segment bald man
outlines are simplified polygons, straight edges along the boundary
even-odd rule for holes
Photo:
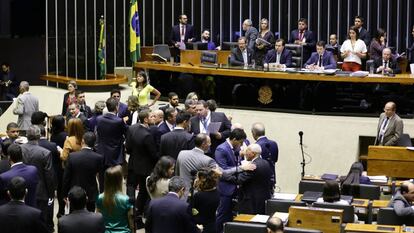
[[[388,206],[393,208],[395,212],[398,216],[413,216],[414,214],[414,208],[411,204],[414,200],[414,184],[410,182],[404,182],[396,192],[390,202]]]
[[[397,146],[399,139],[403,132],[403,122],[400,117],[396,113],[396,104],[393,102],[387,102],[384,108],[384,112],[381,113],[377,128],[377,133],[375,141],[375,145],[388,146]]]
[[[271,218],[270,216],[266,223],[267,231],[269,233],[283,233],[284,226],[282,220],[280,218],[273,216]]]
[[[390,48],[384,48],[382,52],[382,58],[376,59],[374,62],[375,69],[376,73],[381,73],[385,75],[392,74],[396,74],[401,73],[401,71],[397,63],[398,62],[393,61],[392,57],[392,53]]]

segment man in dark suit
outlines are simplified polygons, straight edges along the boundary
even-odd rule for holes
[[[87,117],[80,111],[79,106],[75,101],[68,106],[68,112],[66,116],[66,122],[68,123],[70,119],[77,118],[79,118],[82,122],[83,125],[86,131],[89,128],[87,128],[88,126]]]
[[[128,110],[128,106],[125,104],[121,102],[121,93],[119,89],[113,89],[110,94],[111,96],[111,98],[113,98],[117,101],[118,105],[118,110],[116,115],[121,118],[123,118],[130,115],[129,111]]]
[[[289,49],[285,49],[285,43],[284,39],[277,39],[275,45],[275,49],[273,49],[267,52],[264,59],[263,64],[269,64],[269,67],[273,65],[274,63],[275,68],[283,68],[290,67],[292,64],[292,53]]]
[[[246,138],[246,134],[242,129],[236,128],[230,134],[228,139],[224,142],[218,146],[215,152],[215,159],[220,168],[224,170],[230,169],[238,166],[240,159],[235,155],[235,151],[238,151]],[[219,191],[220,195],[220,202],[217,211],[217,219],[216,217],[217,231],[219,233],[223,233],[223,224],[226,222],[232,221],[233,217],[232,208],[232,200],[236,193],[236,185],[232,180],[228,178],[229,179],[221,179],[218,186]]]
[[[185,183],[183,179],[177,176],[173,176],[169,182],[169,193],[165,196],[161,198],[151,200],[146,215],[147,219],[145,225],[145,229],[147,233],[194,233],[199,232],[192,218],[191,210],[186,202],[179,199],[184,195],[185,189]]]
[[[303,18],[302,18],[298,20],[298,29],[293,30],[291,31],[291,35],[288,43],[292,44],[292,43],[300,45],[304,46],[303,47],[303,51],[302,58],[303,56],[303,61],[307,61],[314,50],[315,48],[316,40],[314,35],[312,31],[308,30],[308,27],[307,20]]]
[[[240,37],[238,40],[238,47],[233,49],[232,48],[230,59],[230,65],[235,66],[246,66],[252,64],[252,59],[254,56],[254,50],[247,47],[246,37]]]
[[[126,142],[125,144],[127,153],[130,154],[128,165],[127,190],[127,194],[131,200],[136,200],[136,214],[137,228],[142,227],[142,221],[140,218],[143,213],[145,204],[149,198],[146,188],[146,179],[151,173],[159,157],[156,150],[156,146],[148,125],[149,121],[149,110],[143,110],[139,112],[140,124],[136,124],[130,127],[129,128],[126,135]],[[137,198],[135,198],[135,191],[138,184],[139,186],[139,192]]]
[[[170,45],[171,45],[178,49],[185,49],[185,43],[194,41],[195,40],[193,26],[188,24],[188,20],[187,15],[183,14],[179,16],[179,24],[174,26],[173,27],[171,31],[170,38]]]
[[[158,128],[159,134],[158,132],[159,137],[169,132],[173,131],[176,125],[177,110],[174,108],[168,108],[165,110],[164,119],[165,119],[158,127]]]
[[[380,116],[377,129],[377,134],[374,145],[392,146],[396,146],[399,140],[399,139],[403,132],[403,122],[401,118],[396,114],[396,104],[393,102],[387,102],[384,108],[384,112]]]
[[[397,74],[401,73],[401,70],[398,65],[397,62],[393,61],[392,56],[391,49],[389,48],[384,48],[382,52],[382,58],[374,60],[374,65],[376,74],[377,73],[381,73],[385,75],[392,74]]]
[[[363,40],[367,47],[370,45],[371,40],[369,32],[363,27],[364,22],[364,18],[360,16],[355,16],[354,19],[354,25],[359,31],[359,39]]]
[[[251,49],[249,50],[255,50],[256,40],[258,36],[258,32],[256,28],[252,26],[252,21],[249,19],[247,19],[243,21],[242,28],[245,33],[244,36],[246,38],[247,48]]]
[[[118,104],[119,102],[114,98],[109,98],[105,103],[109,112],[97,118],[97,136],[98,140],[97,151],[99,154],[103,155],[104,161],[104,169],[111,166],[120,165],[124,162],[123,149],[124,137],[127,127],[122,118],[117,117],[118,109],[119,109]]]
[[[96,182],[96,178],[99,172],[102,172],[103,164],[103,156],[93,151],[92,149],[95,145],[96,137],[93,132],[88,132],[84,134],[82,142],[82,149],[77,152],[70,153],[67,164],[65,168],[63,179],[63,193],[65,197],[66,197],[70,189],[74,186],[79,186],[85,190],[88,197],[86,205],[87,210],[94,212],[95,210],[95,204],[96,198],[99,193],[98,187]]]
[[[179,99],[178,95],[174,92],[170,92],[169,94],[168,92],[168,101],[169,103],[159,108],[161,110],[165,113],[166,109],[170,108],[174,108],[175,109],[179,112],[182,111],[178,108],[179,104]]]
[[[246,151],[245,158],[247,161],[252,163],[256,165],[256,169],[252,171],[246,171],[237,175],[236,177],[232,177],[233,182],[240,185],[238,200],[239,200],[239,212],[245,214],[265,214],[265,201],[271,198],[272,189],[273,185],[271,180],[272,174],[271,168],[268,162],[259,157],[262,152],[260,145],[256,144],[252,144],[248,146]]]
[[[160,156],[170,156],[176,159],[180,151],[185,150],[191,150],[194,146],[193,136],[188,132],[189,122],[191,117],[190,113],[182,112],[177,115],[176,120],[177,125],[174,130],[165,134],[161,136],[160,149]]]
[[[50,232],[53,232],[53,202],[55,186],[54,185],[54,180],[52,156],[50,151],[38,145],[38,141],[41,135],[40,132],[40,128],[36,125],[31,125],[27,131],[27,135],[28,143],[21,145],[23,157],[23,162],[28,165],[32,165],[36,167],[38,171],[39,182],[37,186],[36,193],[36,207],[42,211],[42,216]]]
[[[205,133],[210,136],[211,140],[211,145],[210,150],[207,154],[211,156],[213,155],[216,148],[219,144],[225,141],[230,134],[231,127],[231,123],[225,114],[220,112],[211,112],[208,108],[207,102],[203,100],[199,100],[196,106],[197,116],[191,118],[190,121],[191,121],[190,132],[196,135],[200,133]],[[210,132],[209,125],[213,122],[217,122],[216,124],[220,124],[218,132]]]
[[[312,70],[336,69],[336,61],[334,58],[333,54],[330,52],[325,50],[325,43],[324,41],[321,41],[317,42],[316,47],[317,52],[312,53],[311,57],[308,59],[304,65],[305,68]]]
[[[75,94],[77,101],[78,107],[81,113],[83,113],[86,118],[89,118],[93,116],[93,114],[91,108],[86,104],[85,97],[85,92],[81,90],[77,90],[76,89]]]
[[[58,224],[58,233],[89,233],[93,232],[100,233],[105,233],[105,228],[104,221],[102,215],[99,213],[95,213],[85,210],[85,206],[87,201],[87,197],[86,193],[84,189],[78,186],[73,186],[69,192],[68,197],[70,205],[73,211],[68,215],[63,216],[59,219]]]
[[[18,176],[23,177],[26,181],[28,191],[25,197],[25,203],[29,206],[36,207],[36,189],[38,182],[38,172],[36,167],[29,165],[23,164],[22,159],[22,152],[21,147],[17,144],[12,144],[8,147],[7,152],[9,156],[9,160],[11,164],[11,168],[6,172],[0,174],[0,205],[4,204],[8,202],[9,198],[7,194],[7,188],[12,178]]]
[[[44,233],[49,232],[45,225],[41,215],[41,211],[35,208],[25,205],[24,201],[27,187],[24,178],[18,176],[13,178],[12,178],[8,187],[8,193],[11,199],[11,201],[4,205],[0,206],[0,224],[2,233],[25,233],[29,232],[36,233]]]
[[[17,82],[15,74],[11,71],[10,64],[9,64],[5,62],[1,64],[0,83],[0,100],[12,100],[15,96],[16,98],[17,90]]]

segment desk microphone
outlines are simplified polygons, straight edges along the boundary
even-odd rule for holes
[[[194,66],[194,64],[190,62],[188,64],[192,66]]]
[[[303,131],[299,131],[299,133],[298,133],[300,137],[300,145],[302,145],[303,137]]]

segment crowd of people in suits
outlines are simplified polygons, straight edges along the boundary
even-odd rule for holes
[[[141,100],[140,93],[147,88],[146,99],[150,92],[156,96],[160,94],[155,88],[144,85],[139,89],[144,73],[138,73],[131,95],[126,104],[121,102],[121,91],[112,90],[107,101],[97,101],[93,110],[87,104],[85,93],[77,89],[76,82],[68,82],[68,91],[63,98],[62,115],[51,116],[38,110],[39,100],[29,92],[29,85],[26,81],[21,84],[21,94],[15,108],[19,115],[19,121],[8,123],[6,131],[7,136],[1,141],[2,159],[0,163],[0,205],[17,205],[33,217],[33,221],[23,225],[11,225],[6,232],[24,232],[30,228],[32,232],[54,232],[54,215],[58,218],[58,232],[129,232],[145,227],[146,232],[207,232],[222,232],[224,223],[232,220],[234,213],[264,213],[265,200],[270,198],[275,186],[275,164],[278,159],[278,144],[266,137],[264,124],[257,122],[252,124],[251,131],[254,142],[250,142],[241,124],[232,122],[232,118],[217,110],[217,105],[214,100],[199,100],[196,93],[189,93],[184,103],[185,109],[179,108],[179,96],[175,93],[169,93],[168,104],[155,109],[156,99],[152,102]],[[13,189],[24,189],[24,193],[13,194]],[[57,213],[53,213],[55,199],[57,203]],[[123,179],[126,183],[126,194],[123,190]]]

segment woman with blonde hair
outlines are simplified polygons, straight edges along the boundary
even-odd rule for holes
[[[77,85],[76,81],[72,80],[70,80],[67,85],[68,92],[64,94],[63,102],[62,107],[62,111],[61,115],[66,116],[68,109],[69,105],[77,101],[75,93],[77,89]]]
[[[102,213],[104,220],[106,230],[105,233],[112,233],[116,232],[123,233],[128,233],[134,230],[133,215],[133,205],[131,204],[128,196],[122,193],[122,186],[123,180],[122,167],[119,165],[113,167],[109,167],[105,172],[104,179],[104,192],[99,195],[97,201],[97,211]]]
[[[68,158],[69,154],[73,152],[80,151],[81,149],[81,145],[84,132],[84,127],[82,121],[78,118],[73,118],[69,120],[67,128],[68,137],[66,139],[64,143],[63,149],[61,151],[60,157],[62,161],[66,161]]]

